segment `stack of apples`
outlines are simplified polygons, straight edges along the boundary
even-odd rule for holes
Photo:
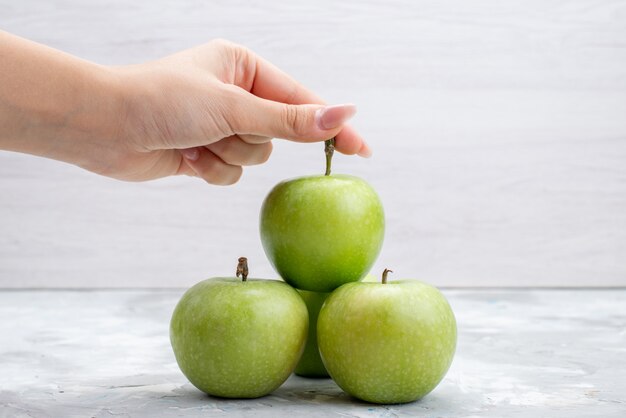
[[[387,281],[387,269],[379,283],[366,276],[382,248],[385,224],[383,206],[375,190],[359,177],[330,174],[334,141],[329,139],[326,143],[326,175],[302,177],[281,182],[272,189],[263,203],[260,216],[261,240],[268,259],[283,280],[248,279],[247,259],[240,257],[235,277],[218,277],[205,280],[190,288],[182,297],[174,311],[170,326],[170,338],[179,367],[193,385],[211,395],[229,398],[256,398],[270,393],[282,385],[291,373],[313,378],[330,377],[348,394],[368,402],[386,404],[411,402],[422,397],[434,389],[447,372],[455,352],[457,334],[455,317],[446,299],[435,287],[416,280]]]

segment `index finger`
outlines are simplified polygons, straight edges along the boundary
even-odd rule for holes
[[[254,95],[265,99],[288,104],[327,104],[321,98],[298,82],[289,75],[262,57],[256,56],[252,87],[250,91]],[[341,132],[337,134],[335,146],[336,150],[344,154],[350,155],[357,154],[367,158],[372,152],[361,136],[350,125],[345,125]]]
[[[298,82],[289,75],[262,57],[256,56],[253,81],[252,87],[250,93],[265,99],[288,104],[326,104],[324,100]]]

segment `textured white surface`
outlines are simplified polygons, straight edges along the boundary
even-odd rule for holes
[[[420,401],[404,405],[381,406],[362,403],[347,396],[329,379],[308,379],[293,377],[268,397],[249,400],[224,400],[205,395],[189,384],[177,367],[168,339],[169,319],[182,290],[58,291],[0,291],[0,418],[149,417],[248,417],[265,418],[288,417],[480,417],[623,418],[626,411],[626,364],[623,360],[626,349],[626,290],[444,290],[457,318],[459,334],[456,356],[446,377],[436,389]]]
[[[416,277],[439,285],[554,286],[626,285],[626,11],[626,1],[418,1],[278,2],[209,1],[12,1],[0,0],[0,26],[6,30],[104,64],[124,64],[146,61],[220,36],[248,45],[333,102],[355,102],[360,108],[354,123],[376,151],[371,161],[337,157],[336,170],[363,176],[378,190],[386,207],[388,228],[384,248],[374,272],[391,266],[399,277]],[[56,162],[0,151],[0,287],[188,286],[208,276],[230,274],[239,255],[249,256],[253,276],[275,276],[262,252],[257,229],[258,212],[264,195],[280,179],[322,171],[321,146],[304,146],[277,142],[273,158],[264,166],[247,170],[240,185],[226,189],[211,187],[193,179],[177,178],[142,184],[126,184],[102,178]]]

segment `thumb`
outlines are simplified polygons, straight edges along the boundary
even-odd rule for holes
[[[314,104],[304,104],[300,105],[286,104],[260,98],[250,94],[244,105],[247,109],[237,112],[234,116],[240,119],[237,123],[230,124],[236,127],[237,133],[249,134],[286,139],[299,142],[313,142],[326,140],[338,134],[342,130],[343,124],[356,113],[356,106],[352,104],[344,104],[329,106]]]

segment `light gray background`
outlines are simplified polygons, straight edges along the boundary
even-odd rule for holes
[[[276,0],[253,1],[12,1],[0,0],[0,28],[100,63],[119,65],[146,61],[219,37],[243,43],[280,66],[332,103],[355,102],[360,110],[353,122],[374,148],[374,158],[336,157],[335,170],[363,176],[378,190],[387,210],[386,243],[374,271],[389,267],[396,271],[394,278],[415,277],[439,285],[470,286],[626,286],[626,1],[342,1],[289,2]],[[109,180],[64,164],[14,153],[0,152],[0,287],[32,287],[187,286],[209,276],[233,274],[237,256],[249,256],[252,276],[275,277],[262,251],[257,228],[259,207],[267,191],[282,178],[321,172],[323,163],[321,145],[297,145],[275,140],[275,153],[266,165],[247,169],[240,184],[227,188],[209,186],[196,179],[174,178],[137,184]]]

